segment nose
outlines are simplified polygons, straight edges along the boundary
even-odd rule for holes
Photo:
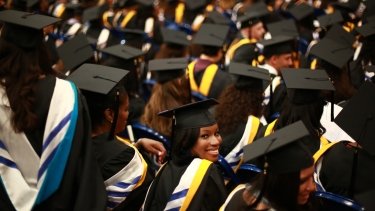
[[[210,139],[210,143],[212,146],[216,146],[220,145],[221,141],[221,137],[219,136],[220,137],[214,136]]]
[[[313,177],[311,177],[311,180],[310,178],[307,186],[307,190],[310,192],[312,192],[316,190],[316,185],[313,179]]]

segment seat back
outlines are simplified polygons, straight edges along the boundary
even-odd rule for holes
[[[313,196],[314,198],[318,200],[319,208],[318,210],[321,211],[329,210],[330,211],[361,211],[365,210],[363,206],[359,205],[358,203],[353,200],[343,196],[329,192],[317,191]]]
[[[221,171],[222,171],[224,177],[227,181],[231,181],[231,183],[238,184],[239,184],[239,181],[235,173],[228,162],[225,159],[222,155],[219,155],[218,161],[217,162]]]

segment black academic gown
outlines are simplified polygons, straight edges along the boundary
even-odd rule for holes
[[[323,155],[322,166],[321,165],[320,178],[322,184],[327,191],[331,192],[351,198],[348,194],[349,194],[349,189],[352,171],[354,150],[349,148],[345,147],[344,143],[337,143],[328,151]],[[357,166],[356,177],[354,188],[354,199],[356,199],[356,195],[359,195],[375,189],[375,157],[371,156],[365,151],[359,149]],[[371,200],[367,200],[363,201],[359,199],[358,202],[366,207],[367,204],[373,203],[375,196],[373,196]]]
[[[235,131],[232,132],[234,133],[225,134],[221,134],[223,140],[219,150],[221,155],[224,157],[226,157],[233,149],[238,143],[241,139],[243,135],[246,128],[246,123],[242,123],[237,126]]]
[[[229,73],[225,72],[219,67],[219,68],[215,75],[211,84],[211,86],[207,96],[209,98],[213,98],[218,99],[220,95],[223,91],[229,84],[233,83],[231,77]],[[194,71],[194,78],[198,86],[200,86],[205,70],[206,69],[202,70]],[[194,67],[196,67],[199,62],[199,60],[198,59],[196,66]],[[204,68],[207,68],[209,64]]]
[[[106,195],[103,180],[93,154],[92,147],[92,143],[89,138],[91,133],[87,107],[84,100],[82,100],[82,96],[78,96],[78,116],[77,123],[70,153],[62,180],[59,188],[54,194],[40,204],[35,206],[33,210],[63,210],[70,211],[75,210],[79,211],[86,210],[105,210]],[[48,113],[49,103],[52,97],[56,78],[48,76],[45,79],[40,81],[37,88],[36,113],[40,119],[41,123],[36,129],[26,133],[27,138],[38,155],[41,154],[43,134],[46,120]],[[0,185],[0,211],[15,210],[4,188],[4,186]]]
[[[93,139],[94,147],[94,151],[96,155],[103,177],[104,181],[108,179],[117,173],[127,165],[132,159],[134,155],[135,150],[129,146],[116,140],[107,140],[108,133],[98,136]],[[134,190],[127,196],[126,200],[125,200],[113,210],[139,210],[144,200],[147,190],[153,179],[153,177],[150,173],[150,170],[148,170],[143,184],[138,187]]]
[[[178,184],[181,177],[190,163],[182,166],[177,165],[172,161],[170,161],[155,178],[153,183],[149,191],[145,204],[144,211],[159,211],[164,209],[171,195],[175,188]],[[226,192],[223,178],[220,172],[215,165],[211,165],[208,169],[200,185],[187,210],[195,211],[204,210],[210,211],[214,210],[218,210],[225,200],[226,196]]]

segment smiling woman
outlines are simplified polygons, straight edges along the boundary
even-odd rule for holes
[[[218,150],[222,141],[216,121],[208,110],[209,108],[218,103],[213,99],[189,104],[170,110],[159,113],[159,115],[174,119],[172,130],[172,144],[171,161],[162,167],[151,186],[144,205],[144,210],[168,210],[172,209],[191,210],[218,210],[225,199],[226,195],[223,178],[220,172],[212,162],[216,162],[219,154]],[[209,195],[211,200],[204,200]]]

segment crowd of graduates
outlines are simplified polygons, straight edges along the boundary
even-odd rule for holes
[[[375,2],[369,0],[109,0],[0,0],[0,210],[270,210],[375,210],[375,121],[375,67]]]

